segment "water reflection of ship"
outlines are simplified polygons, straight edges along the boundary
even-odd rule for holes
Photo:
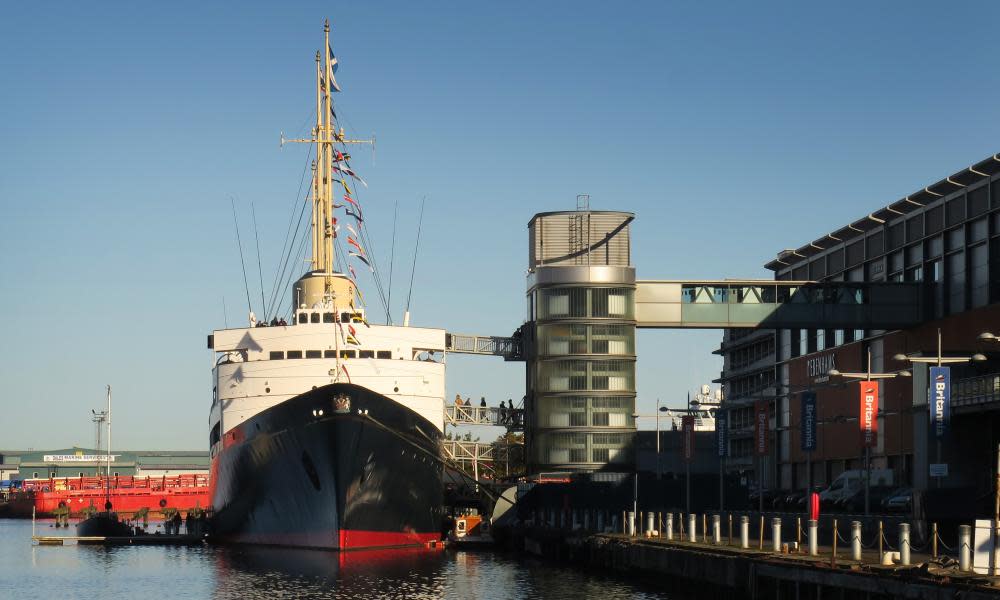
[[[240,598],[273,598],[275,579],[302,581],[303,588],[296,591],[296,597],[310,596],[309,579],[318,591],[331,592],[351,598],[404,597],[408,594],[404,586],[411,585],[414,573],[439,573],[446,558],[441,551],[419,547],[334,552],[321,550],[242,545],[216,549],[217,592],[222,596],[230,595],[224,592],[238,590]],[[420,592],[425,593],[427,587],[422,587]]]

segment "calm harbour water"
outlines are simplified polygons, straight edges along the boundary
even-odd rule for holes
[[[155,600],[171,598],[250,599],[317,598],[453,598],[457,599],[596,598],[603,600],[662,598],[667,597],[655,589],[618,578],[599,577],[583,571],[510,555],[485,552],[403,552],[399,551],[336,553],[269,548],[231,547],[150,547],[32,546],[30,521],[0,519],[0,598],[30,597],[67,599],[140,598]],[[73,535],[75,528],[55,530],[47,520],[37,523],[37,535]]]

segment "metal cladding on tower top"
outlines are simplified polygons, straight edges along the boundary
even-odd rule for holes
[[[583,203],[577,211],[540,213],[529,222],[529,271],[527,285],[528,319],[525,340],[527,365],[526,374],[529,473],[547,470],[580,471],[607,470],[625,472],[633,470],[631,451],[635,428],[635,272],[630,259],[630,224],[635,216],[629,212],[593,211]]]

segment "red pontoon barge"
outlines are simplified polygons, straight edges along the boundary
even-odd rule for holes
[[[162,509],[167,508],[177,509],[183,512],[197,507],[205,509],[209,506],[209,476],[205,474],[184,474],[180,475],[155,477],[115,476],[110,477],[110,496],[115,512],[126,517],[146,507],[151,517],[162,516]],[[95,477],[57,478],[25,480],[21,489],[12,492],[10,499],[10,517],[31,517],[33,507],[38,518],[52,516],[57,509],[68,506],[71,516],[78,516],[88,507],[92,505],[98,510],[103,510],[105,499],[105,476]]]

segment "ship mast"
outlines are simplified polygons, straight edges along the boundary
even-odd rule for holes
[[[329,20],[324,22],[324,49],[316,53],[316,120],[311,139],[282,139],[282,143],[293,142],[315,144],[316,157],[313,164],[311,231],[312,235],[310,266],[313,275],[322,275],[324,279],[324,296],[328,301],[334,294],[335,235],[334,222],[334,185],[341,183],[334,178],[334,163],[342,160],[335,148],[335,144],[374,144],[374,140],[360,140],[346,139],[343,130],[337,127],[333,105],[332,92],[337,90],[334,75],[336,61],[331,50]]]

